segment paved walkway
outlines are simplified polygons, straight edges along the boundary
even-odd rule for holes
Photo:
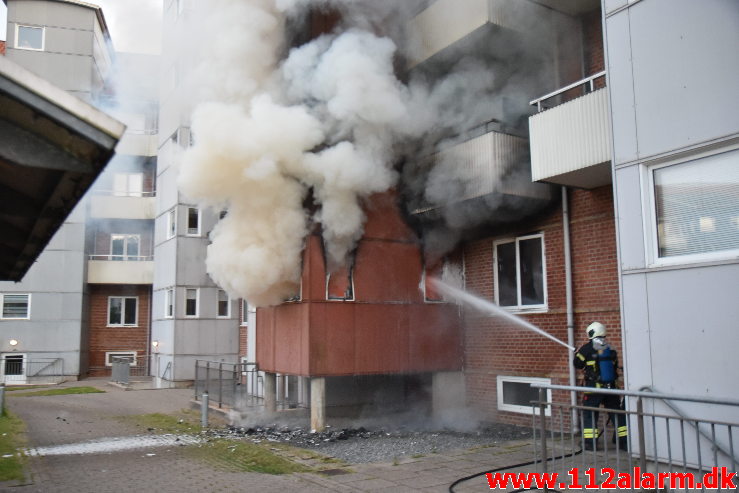
[[[353,465],[332,476],[306,473],[277,476],[256,473],[232,472],[216,464],[210,464],[184,453],[185,446],[171,443],[154,447],[118,450],[110,449],[91,454],[32,455],[29,459],[27,480],[22,484],[0,483],[0,491],[29,492],[59,492],[90,493],[132,491],[181,492],[241,492],[336,491],[447,492],[450,484],[458,478],[499,466],[531,460],[531,450],[526,443],[511,443],[475,450],[446,452],[397,462]],[[29,448],[57,446],[110,438],[119,438],[146,435],[147,431],[117,417],[127,415],[154,413],[174,413],[189,407],[193,391],[177,389],[127,391],[108,385],[104,380],[87,380],[63,385],[86,385],[99,387],[107,393],[53,396],[17,397],[14,391],[6,394],[8,408],[27,423]],[[457,487],[458,492],[490,491],[483,477]]]

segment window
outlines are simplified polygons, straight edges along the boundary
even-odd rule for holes
[[[30,319],[30,308],[31,294],[0,294],[0,303],[2,306],[2,310],[0,319]]]
[[[200,236],[200,212],[198,208],[188,207],[187,224],[187,234],[190,236]]]
[[[129,235],[113,234],[111,237],[111,260],[140,260],[140,235]]]
[[[44,49],[45,35],[45,28],[41,27],[20,25],[16,25],[16,42],[15,47],[19,49],[34,50],[41,51]]]
[[[531,414],[534,409],[530,401],[539,401],[539,389],[531,387],[531,383],[538,383],[551,384],[551,380],[547,378],[497,376],[497,393],[498,409],[504,411],[509,411],[518,413]],[[547,400],[551,403],[551,390],[547,390]],[[545,413],[548,417],[551,412],[548,405]]]
[[[174,318],[174,288],[168,288],[165,293],[165,313],[164,318]]]
[[[528,309],[545,309],[547,301],[546,296],[546,280],[543,235],[538,234],[519,237],[513,240],[494,242],[495,286],[496,303],[500,306],[521,310]]]
[[[228,294],[225,290],[219,289],[217,296],[217,317],[222,318],[230,318],[230,298]]]
[[[108,302],[108,326],[137,326],[137,303],[138,299],[135,297],[109,297]]]
[[[353,271],[351,267],[343,266],[334,272],[327,274],[326,283],[326,300],[346,300],[350,301],[354,300]]]
[[[651,168],[650,182],[654,207],[653,234],[656,244],[652,251],[655,260],[705,260],[728,255],[736,255],[739,250],[739,149],[707,156],[687,162],[675,163]]]
[[[137,351],[113,351],[107,352],[106,350],[105,357],[105,366],[111,367],[114,359],[115,358],[124,358],[130,360],[130,366],[136,366]]]
[[[198,317],[198,288],[187,288],[185,291],[185,316],[190,317]]]
[[[120,196],[141,197],[143,194],[143,173],[117,173],[114,175],[113,186],[113,196]]]
[[[173,238],[176,234],[176,209],[171,209],[167,214],[167,239]]]
[[[242,299],[241,310],[241,325],[243,326],[247,326],[248,324],[248,317],[249,307],[248,302],[244,299]]]

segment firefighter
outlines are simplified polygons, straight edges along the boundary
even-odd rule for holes
[[[606,340],[606,328],[601,322],[593,322],[585,330],[590,341],[577,350],[574,359],[574,367],[583,370],[586,387],[613,389],[617,388],[616,381],[618,376],[617,371],[618,365],[617,352],[609,346]],[[583,417],[583,435],[586,450],[596,450],[599,436],[598,421],[599,411],[585,411]],[[586,392],[583,397],[583,406],[598,408],[602,403],[605,409],[618,410],[624,410],[622,399],[618,395],[600,394],[593,392]],[[627,428],[625,414],[610,412],[609,417],[616,428],[612,440],[620,449],[627,450]]]

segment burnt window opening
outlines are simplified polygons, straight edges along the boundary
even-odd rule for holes
[[[494,250],[495,278],[495,293],[496,301],[499,306],[515,309],[537,309],[546,308],[546,278],[543,235],[537,234],[496,242]]]
[[[344,265],[327,274],[326,281],[326,300],[350,301],[354,301],[353,270],[353,266]]]

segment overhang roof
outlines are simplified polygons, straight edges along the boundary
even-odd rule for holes
[[[115,146],[125,130],[123,124],[23,68],[4,57],[0,57],[0,280],[20,281],[24,275],[113,155]]]

